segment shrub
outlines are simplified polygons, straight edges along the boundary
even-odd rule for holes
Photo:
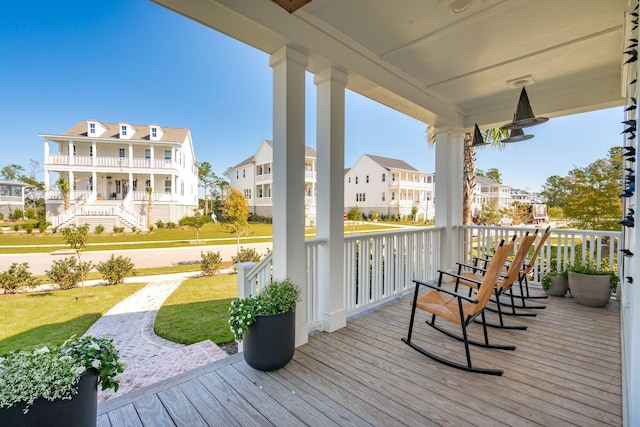
[[[136,226],[132,226],[132,232],[136,233],[135,232],[137,231],[137,227]]]
[[[165,225],[162,220],[157,220],[155,224],[158,229],[163,229]]]
[[[11,215],[10,213],[10,219],[13,219],[18,220],[23,218],[24,214],[23,210],[19,209],[15,209]]]
[[[222,258],[219,251],[215,253],[210,251],[205,253],[201,252],[201,268],[205,276],[211,276],[217,273],[220,269],[222,262]]]
[[[57,233],[58,229],[58,227],[54,227],[52,228],[52,232],[53,234]]]
[[[80,269],[80,264],[75,257],[69,257],[64,259],[55,261],[53,263],[51,269],[46,271],[47,277],[55,283],[59,285],[61,290],[65,290],[74,288],[82,278],[82,273]],[[85,276],[92,268],[92,262],[83,262],[82,265]]]
[[[96,234],[100,234],[104,231],[105,227],[101,224],[98,224],[95,228],[94,230]]]
[[[50,224],[49,222],[42,220],[44,221],[40,221],[37,225],[37,227],[40,232],[40,233],[44,233]]]
[[[96,269],[102,276],[107,285],[113,285],[123,283],[125,278],[134,275],[134,264],[132,263],[130,258],[121,256],[116,257],[112,254],[109,260],[97,264]]]
[[[31,208],[29,208],[25,210],[25,216],[29,219],[35,219],[35,213],[33,209]]]
[[[250,248],[242,248],[242,246],[236,256],[232,256],[232,263],[236,264],[244,262],[259,262],[261,258],[261,255],[257,253],[256,249]]]
[[[152,224],[150,224],[148,228],[149,232],[152,232],[154,228],[154,225]]]
[[[197,219],[193,216],[185,216],[179,220],[179,225],[182,226],[188,226],[192,227],[195,226],[196,220]]]
[[[177,228],[177,224],[174,222],[167,222],[166,225],[166,227],[170,229],[174,229]]]
[[[4,220],[4,214],[2,213],[0,213],[0,221],[3,220]]]
[[[7,271],[0,273],[0,287],[7,293],[14,293],[19,289],[23,287],[27,287],[31,288],[37,286],[39,282],[28,269],[30,265],[26,262],[21,264],[13,263]]]
[[[124,227],[122,227],[114,226],[113,228],[113,232],[116,233],[120,233],[124,232]]]
[[[249,217],[248,221],[254,223],[262,223],[271,224],[272,222],[272,218],[270,217],[260,216],[255,214],[251,214]]]
[[[32,232],[34,228],[34,224],[32,223],[25,223],[23,226],[27,233],[28,234],[32,234]]]
[[[20,226],[19,224],[15,224],[13,227],[14,231],[18,231],[20,230]]]

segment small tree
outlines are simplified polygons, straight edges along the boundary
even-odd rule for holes
[[[86,224],[81,226],[72,225],[62,230],[63,238],[68,245],[75,251],[77,257],[80,274],[80,278],[82,283],[82,296],[84,299],[84,277],[91,267],[91,263],[82,263],[81,258],[81,252],[84,248],[88,239],[89,225]]]
[[[228,197],[225,201],[223,207],[223,215],[227,221],[226,224],[227,228],[237,236],[237,251],[240,251],[240,236],[248,230],[248,223],[249,209],[247,201],[244,195],[238,190],[232,187]]]
[[[193,225],[191,225],[195,228],[196,232],[196,241],[200,240],[199,239],[199,231],[204,225],[206,221],[205,217],[196,209],[194,215]]]
[[[7,293],[15,293],[19,289],[23,287],[27,287],[31,288],[37,286],[39,282],[28,269],[30,265],[26,262],[21,264],[17,263],[13,263],[8,270],[4,272],[0,272],[0,287]]]
[[[150,186],[146,188],[146,189],[148,197],[147,202],[147,225],[151,230],[152,224],[151,220],[152,216],[153,196],[153,188]]]
[[[45,272],[48,278],[53,282],[59,285],[60,289],[65,290],[71,289],[77,286],[78,283],[82,278],[83,271],[89,271],[91,268],[91,262],[86,262],[82,265],[73,257],[69,257],[63,259],[54,261],[50,269]]]

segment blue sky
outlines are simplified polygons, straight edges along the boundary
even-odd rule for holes
[[[56,2],[37,0],[32,2],[5,2],[0,15],[0,124],[1,166],[12,163],[21,164],[28,172],[31,159],[43,163],[43,140],[38,134],[60,134],[80,121],[92,119],[110,123],[123,121],[143,125],[156,123],[162,126],[190,128],[198,161],[208,161],[219,174],[255,153],[260,141],[272,138],[271,93],[272,72],[265,54],[147,1],[116,0],[83,2],[73,1]],[[537,135],[534,139],[499,150],[492,148],[478,149],[477,162],[479,169],[499,168],[506,184],[537,192],[550,175],[565,175],[573,167],[582,167],[607,154],[609,147],[622,144],[622,107],[555,119],[526,131]],[[350,167],[364,153],[402,159],[421,171],[434,172],[436,152],[426,146],[424,124],[347,90],[346,102],[345,166]],[[307,75],[307,145],[315,147],[315,86]],[[519,95],[514,90],[514,110]]]

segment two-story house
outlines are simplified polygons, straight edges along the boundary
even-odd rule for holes
[[[143,229],[159,220],[176,222],[184,216],[192,215],[198,206],[198,170],[190,130],[186,128],[173,128],[156,125],[133,125],[126,122],[116,123],[103,123],[96,120],[86,120],[78,123],[61,135],[43,134],[44,140],[44,175],[46,211],[47,220],[56,228],[74,223],[78,224],[102,225],[108,229],[114,226]],[[68,186],[68,194],[58,184],[61,178]]]
[[[345,211],[354,206],[360,207],[365,214],[370,215],[376,211],[380,214],[406,216],[410,216],[415,212],[415,220],[431,219],[435,216],[434,196],[434,174],[419,171],[404,161],[396,159],[364,154],[355,163],[351,168],[346,171],[344,185]]]
[[[272,217],[273,213],[273,204],[272,200],[273,182],[272,172],[273,160],[273,142],[269,140],[263,140],[255,154],[228,170],[230,186],[242,192],[247,199],[251,213],[259,216]],[[305,225],[314,226],[316,219],[316,151],[310,147],[305,147],[305,182],[301,189],[305,194]]]

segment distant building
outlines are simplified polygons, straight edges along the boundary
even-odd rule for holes
[[[24,191],[26,184],[20,182],[8,181],[0,181],[0,212],[6,220],[16,209],[24,211],[25,207],[24,206],[25,200]]]
[[[511,188],[510,186],[498,183],[492,179],[484,176],[477,175],[475,179],[476,183],[473,194],[472,211],[473,217],[481,215],[482,205],[485,204],[495,203],[498,210],[510,209],[512,205],[511,192]]]
[[[247,199],[251,213],[259,216],[272,217],[273,213],[273,201],[272,197],[273,183],[272,169],[273,165],[273,142],[269,140],[263,140],[254,155],[229,169],[229,186],[242,192]],[[304,185],[300,187],[305,193],[305,225],[310,226],[315,225],[316,219],[316,151],[310,147],[305,147],[305,178]]]
[[[69,224],[90,224],[91,228],[99,224],[109,229],[114,226],[143,229],[148,227],[147,216],[151,199],[151,221],[176,222],[185,216],[192,215],[198,206],[198,170],[190,130],[186,128],[173,128],[156,125],[132,125],[126,122],[114,123],[103,123],[96,120],[81,121],[61,135],[43,134],[44,140],[44,175],[46,211],[47,220],[54,226],[63,227]],[[60,177],[70,184],[70,209],[64,210],[64,193],[55,184]]]
[[[416,220],[432,219],[435,215],[434,199],[433,195],[434,187],[434,174],[419,171],[404,161],[390,158],[364,154],[355,163],[345,174],[344,194],[345,198],[345,211],[354,206],[360,207],[365,214],[370,215],[376,211],[380,214],[410,216],[415,206]]]

